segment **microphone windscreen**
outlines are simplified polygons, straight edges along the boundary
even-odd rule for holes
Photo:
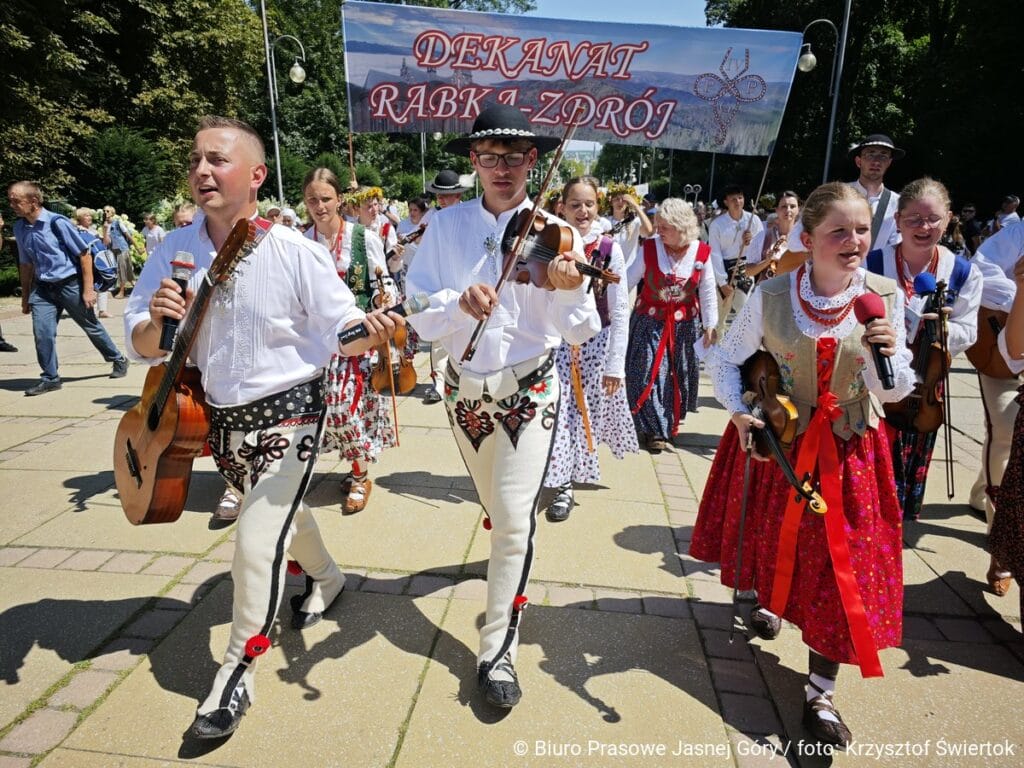
[[[920,296],[934,293],[937,286],[935,276],[928,272],[922,272],[915,277],[914,282],[914,293]]]
[[[884,301],[877,294],[868,292],[861,295],[854,301],[854,312],[858,321],[863,325],[873,319],[885,317],[886,313]]]

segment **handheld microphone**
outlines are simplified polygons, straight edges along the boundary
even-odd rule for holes
[[[428,309],[430,305],[429,296],[425,293],[418,293],[400,304],[386,309],[387,312],[394,312],[399,315],[405,317]],[[338,340],[340,344],[344,345],[362,338],[368,337],[370,333],[363,323],[341,331],[338,335]]]
[[[172,263],[172,277],[178,285],[184,298],[189,280],[195,267],[193,254],[178,250]],[[164,351],[172,351],[175,337],[179,324],[179,319],[164,316],[163,320],[159,348]]]
[[[885,308],[884,303],[878,295],[873,293],[864,293],[854,301],[854,312],[858,321],[865,325],[872,320],[885,317]],[[881,382],[883,389],[889,390],[895,388],[895,382],[891,359],[882,353],[882,346],[877,343],[870,343],[873,358],[877,374]]]

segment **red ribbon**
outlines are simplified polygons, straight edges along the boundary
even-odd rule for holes
[[[863,677],[884,676],[852,566],[846,536],[842,489],[842,465],[839,460],[830,422],[843,414],[834,393],[827,391],[818,398],[817,408],[805,434],[798,455],[795,470],[798,478],[814,476],[816,468],[827,509],[824,522],[829,551],[843,609],[846,616],[854,649]],[[787,503],[780,532],[770,607],[770,611],[783,616],[789,597],[795,566],[798,532],[806,501],[801,495],[791,495]]]
[[[347,383],[350,377],[354,377],[354,389],[350,411],[350,415],[355,415],[360,401],[363,389],[363,378],[361,370],[359,368],[361,356],[356,356],[345,359],[347,363],[342,381],[341,388],[343,390]]]
[[[675,357],[675,335],[674,331],[675,311],[670,308],[665,309],[665,322],[653,365],[649,382],[639,397],[635,406],[632,410],[632,414],[636,415],[650,396],[657,379],[658,372],[667,346],[669,354],[669,369],[673,390],[673,421],[671,436],[675,436],[678,430],[681,408],[681,393],[678,385],[676,367],[674,363]]]

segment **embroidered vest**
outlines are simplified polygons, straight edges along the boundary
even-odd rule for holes
[[[682,279],[672,274],[666,274],[661,271],[658,261],[656,242],[652,239],[644,242],[643,251],[645,270],[642,289],[637,299],[635,311],[663,321],[667,312],[672,312],[676,321],[691,320],[698,316],[700,308],[697,288],[711,251],[710,247],[704,242],[699,244],[692,272],[688,278]]]
[[[583,248],[584,253],[589,262],[597,267],[606,269],[609,263],[613,241],[608,236],[602,236]],[[607,289],[595,290],[595,302],[602,324],[602,328],[610,327],[610,313],[608,302]]]
[[[760,286],[763,298],[763,344],[780,365],[782,391],[790,396],[799,413],[798,432],[802,433],[807,427],[817,399],[817,373],[816,340],[804,335],[796,325],[791,295],[791,284],[797,273],[788,273],[763,282]],[[868,427],[876,428],[881,414],[880,404],[868,390],[861,374],[869,355],[860,342],[865,327],[858,323],[853,331],[838,342],[830,390],[837,398],[843,414],[831,424],[835,434],[846,441],[854,434],[863,435]],[[866,289],[882,297],[891,318],[897,288],[894,281],[868,272],[865,276]]]
[[[344,278],[345,282],[354,295],[357,306],[364,312],[368,310],[372,293],[365,244],[365,226],[355,223],[353,229],[349,266]]]

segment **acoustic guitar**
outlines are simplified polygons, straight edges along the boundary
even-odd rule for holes
[[[1005,325],[1008,313],[984,307],[980,307],[977,320],[977,341],[966,351],[966,355],[971,364],[980,372],[994,378],[1003,379],[1013,379],[1018,377],[1010,371],[998,348],[998,335]]]
[[[242,219],[235,224],[219,251],[194,297],[190,311],[180,325],[171,354],[165,362],[149,368],[140,401],[122,416],[115,437],[113,459],[116,485],[124,513],[133,525],[175,522],[183,510],[191,477],[193,460],[201,454],[209,429],[208,409],[197,369],[186,367],[185,363],[215,288],[230,277],[238,263],[252,252],[258,242],[256,224]]]

